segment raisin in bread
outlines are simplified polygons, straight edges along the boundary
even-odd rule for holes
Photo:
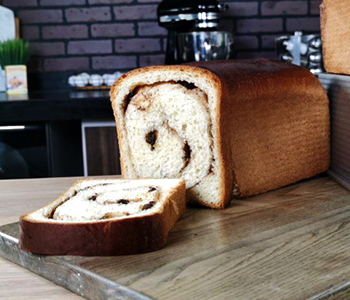
[[[56,200],[44,207],[28,214],[21,216],[20,221],[21,234],[20,239],[20,247],[27,251],[40,254],[97,256],[131,254],[147,252],[157,250],[164,246],[169,232],[179,217],[184,213],[186,208],[185,193],[185,184],[183,180],[173,179],[164,179],[154,180],[150,179],[138,180],[101,179],[87,179],[77,181],[74,185]]]
[[[215,61],[173,66],[156,66],[134,70],[124,75],[113,85],[110,94],[116,120],[121,158],[122,173],[124,178],[183,178],[186,182],[188,201],[215,208],[222,208],[227,204],[234,193],[238,197],[244,197],[260,193],[286,185],[322,172],[328,168],[330,151],[329,138],[329,120],[328,101],[325,91],[317,79],[306,69],[286,63],[262,59],[249,60]]]
[[[350,75],[350,28],[349,24],[350,14],[350,4],[349,0],[324,0],[320,7],[321,17],[321,33],[323,45],[323,56],[325,69],[330,73],[343,74]]]

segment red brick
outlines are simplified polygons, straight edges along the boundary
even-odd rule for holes
[[[322,0],[311,0],[310,3],[310,14],[315,15],[319,15],[320,13],[320,9],[319,7],[322,2]]]
[[[139,22],[138,25],[138,34],[141,36],[147,36],[160,35],[164,36],[167,34],[167,30],[166,29],[159,26],[157,22]]]
[[[223,14],[223,16],[228,16],[232,17],[232,16],[236,17],[245,16],[253,16],[258,15],[258,2],[234,2],[232,3],[227,3],[229,8]]]
[[[320,30],[320,21],[319,17],[306,17],[302,18],[291,18],[287,19],[286,23],[287,31],[291,32],[296,31],[314,31],[319,32]]]
[[[157,6],[155,5],[143,5],[141,6],[122,6],[114,7],[114,15],[116,20],[134,20],[157,19]]]
[[[88,36],[88,26],[84,25],[75,25],[63,26],[59,25],[61,26],[46,26],[42,27],[42,33],[43,39],[76,39],[87,38]]]
[[[263,35],[262,37],[261,35],[262,44],[262,48],[267,49],[275,49],[275,40],[276,36],[274,35]]]
[[[160,39],[152,39],[150,38],[146,39],[147,38],[138,39],[134,38],[136,39],[124,39],[116,40],[115,43],[115,52],[120,53],[126,53],[145,52],[149,52],[160,51],[161,49]]]
[[[75,54],[73,55],[80,54],[105,54],[112,53],[112,41],[110,40],[90,40],[88,41],[72,41],[68,43],[68,54]]]
[[[234,48],[235,50],[252,49],[257,49],[258,47],[258,38],[255,36],[238,36],[234,38]]]
[[[107,21],[111,20],[111,14],[110,7],[94,7],[92,8],[76,8],[66,9],[65,14],[66,14],[66,18],[68,22],[92,22],[103,21]]]
[[[136,56],[95,56],[97,57],[92,57],[92,65],[93,69],[99,70],[104,69],[109,69],[113,70],[118,71],[118,69],[129,69],[136,68],[137,66],[137,61]]]
[[[21,34],[24,39],[30,40],[35,39],[39,39],[39,27],[37,26],[22,26],[21,30]]]
[[[117,24],[113,23],[115,24],[95,24],[91,26],[91,33],[93,37],[117,37],[134,36],[135,34],[135,25],[132,23]]]
[[[163,54],[159,54],[161,55],[144,55],[140,57],[140,67],[144,67],[154,65],[164,65],[165,61],[165,55]]]
[[[46,72],[57,71],[77,70],[81,71],[83,70],[87,70],[89,67],[89,59],[86,57],[76,57],[72,58],[53,58],[45,59],[44,64],[44,69]]]
[[[65,47],[63,42],[31,42],[30,45],[30,51],[32,55],[37,56],[47,56],[64,55],[65,53]]]
[[[262,15],[303,15],[307,14],[307,1],[265,1],[260,5],[262,5],[261,9],[262,13]]]
[[[40,0],[40,5],[43,6],[68,6],[81,5],[85,5],[86,3],[86,1],[84,0],[58,0]]]
[[[62,14],[62,10],[58,9],[37,9],[33,10],[21,10],[16,13],[23,24],[30,23],[61,23],[63,20]]]
[[[238,33],[249,33],[268,32],[278,32],[282,31],[283,27],[282,23],[282,19],[278,18],[274,19],[245,19],[237,20],[236,25],[236,29]]]
[[[37,6],[37,0],[3,0],[2,3],[5,7],[28,7]]]
[[[275,52],[273,51],[262,51],[260,52],[239,52],[236,54],[236,58],[240,59],[249,58],[264,58],[275,59],[276,57]]]
[[[90,5],[101,4],[113,4],[130,3],[134,1],[132,0],[88,0],[88,1]]]

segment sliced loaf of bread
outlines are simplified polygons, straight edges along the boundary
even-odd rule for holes
[[[186,181],[188,201],[214,208],[224,208],[233,196],[244,197],[257,194],[289,184],[327,170],[330,158],[328,97],[317,78],[304,68],[281,62],[262,59],[249,60],[216,61],[172,66],[155,66],[134,70],[124,75],[113,85],[110,94],[116,120],[121,158],[122,173],[124,178],[182,178]]]
[[[165,245],[169,231],[178,219],[185,211],[186,207],[185,194],[185,185],[183,180],[171,179],[151,180],[153,179],[137,180],[103,179],[87,179],[78,181],[55,201],[42,208],[20,217],[20,223],[21,232],[20,239],[20,247],[29,252],[41,254],[97,256],[131,254],[147,252],[160,249]]]

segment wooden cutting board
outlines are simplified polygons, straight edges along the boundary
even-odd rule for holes
[[[350,192],[328,178],[322,177],[309,180],[284,188],[244,200],[234,200],[226,210],[215,210],[196,208],[191,208],[171,232],[167,245],[163,250],[141,255],[113,257],[77,257],[39,256],[26,253],[18,249],[18,223],[0,226],[0,255],[88,299],[230,299],[289,300],[350,299]]]

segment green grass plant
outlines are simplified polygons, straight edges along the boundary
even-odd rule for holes
[[[2,42],[0,42],[0,64],[2,68],[9,65],[26,65],[29,59],[29,43],[20,39],[18,40],[10,40]]]

